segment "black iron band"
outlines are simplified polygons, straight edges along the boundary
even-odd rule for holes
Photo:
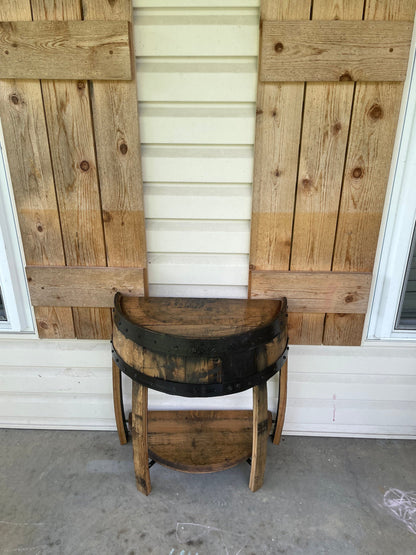
[[[215,357],[225,353],[253,350],[260,345],[271,342],[286,329],[286,302],[283,306],[282,310],[275,320],[268,325],[238,334],[209,339],[195,338],[189,338],[153,331],[133,323],[125,316],[121,308],[121,295],[117,293],[114,300],[114,321],[117,328],[124,336],[139,345],[153,352],[188,357]]]
[[[116,350],[112,346],[112,356],[119,369],[133,380],[151,389],[173,395],[188,397],[211,397],[228,395],[246,390],[265,382],[280,370],[287,358],[288,347],[287,344],[285,350],[275,363],[265,368],[263,371],[239,378],[234,382],[206,384],[195,384],[169,381],[154,377],[149,377],[126,363],[119,355]]]

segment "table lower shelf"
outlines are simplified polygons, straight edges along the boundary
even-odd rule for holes
[[[208,473],[228,469],[249,458],[252,454],[253,414],[252,410],[205,410],[201,411],[148,411],[148,439],[149,457],[162,465],[185,472],[198,473]],[[268,411],[268,429],[270,433],[272,423],[272,415]]]

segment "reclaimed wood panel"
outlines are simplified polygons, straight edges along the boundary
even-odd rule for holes
[[[290,254],[293,216],[298,166],[299,143],[301,131],[304,85],[296,83],[263,83],[258,81],[253,185],[253,199],[250,256],[250,268],[262,270],[288,270]],[[273,18],[281,20],[292,19],[308,19],[312,3],[308,0],[303,0],[298,2],[263,0],[261,4],[261,20]]]
[[[93,82],[92,87],[92,105],[97,157],[99,168],[101,198],[108,265],[113,266],[127,266],[146,267],[146,245],[143,203],[143,192],[137,93],[135,74],[130,82]],[[115,2],[98,3],[93,0],[82,0],[84,19],[99,18],[110,20],[124,19],[130,21],[132,17],[130,0]]]
[[[332,270],[336,271],[367,272],[372,271],[373,267],[391,161],[403,88],[402,83],[357,83],[346,163],[343,189],[340,206],[337,232]],[[360,345],[365,318],[356,316],[336,317],[328,314],[326,321],[324,336],[324,344],[349,345]],[[416,8],[416,0],[408,0],[401,2],[387,0],[383,2],[367,1],[364,18],[368,20],[413,20]]]
[[[117,291],[136,296],[144,296],[144,277],[142,268],[118,268],[104,267],[100,268],[86,267],[56,267],[26,266],[26,273],[33,306],[45,306],[49,302],[51,306],[88,307],[112,307],[114,303],[114,296]]]
[[[59,81],[42,80],[42,89],[55,182],[55,186],[59,209],[66,262],[70,266],[106,266],[106,253],[104,240],[99,187],[95,155],[94,134],[92,125],[89,93],[86,81],[80,80]],[[111,336],[111,316],[110,311],[98,308],[73,309],[76,336],[80,339],[103,339]],[[53,2],[49,0],[38,0],[32,4],[33,19],[38,20],[66,17],[66,21],[81,19],[81,7],[78,0],[62,0]]]
[[[288,21],[284,22],[264,21],[260,77],[263,81],[405,81],[413,25],[413,21],[339,21]],[[351,8],[361,9],[362,3],[350,2]]]
[[[318,313],[366,313],[371,283],[371,273],[327,272],[288,272],[266,271],[254,271],[251,275],[251,298],[275,299],[283,296],[287,296],[289,312]]]
[[[250,270],[289,270],[298,165],[299,145],[301,135],[302,117],[305,87],[304,83],[265,83],[258,78],[253,187],[253,198],[250,252]],[[309,20],[312,3],[308,0],[304,0],[294,3],[286,0],[278,3],[271,0],[261,0],[260,50],[263,38],[262,23],[266,19],[287,20]],[[289,327],[293,316],[290,313],[288,323]],[[249,297],[251,292],[249,281]]]
[[[0,78],[27,79],[132,79],[132,65],[130,55],[130,47],[129,26],[127,21],[70,21],[16,21],[0,22],[0,51],[1,55]]]
[[[306,83],[301,145],[299,156],[299,167],[291,255],[290,269],[296,271],[329,271],[331,267],[343,173],[354,90],[354,83]],[[316,0],[313,5],[312,18],[321,20],[328,19],[334,21],[344,19],[360,20],[362,16],[363,2],[339,2],[330,9],[326,0]],[[299,344],[322,344],[325,318],[325,314],[303,314],[300,319],[301,323],[294,336]],[[290,324],[293,329],[300,318],[292,316]]]
[[[46,265],[64,265],[65,261],[54,184],[43,105],[42,94],[39,82],[30,80],[1,80],[0,85],[0,112],[19,222],[26,262],[30,264]],[[49,308],[37,307],[35,313],[39,336],[43,338],[73,338],[75,334],[72,313],[69,308]],[[5,0],[0,3],[0,20],[31,20],[31,9],[29,0]]]

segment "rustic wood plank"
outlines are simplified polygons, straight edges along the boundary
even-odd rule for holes
[[[230,468],[246,460],[252,455],[253,418],[251,410],[201,410],[199,411],[148,411],[148,435],[149,453],[152,458],[161,464],[184,472],[199,473],[205,473],[214,472]],[[267,416],[267,430],[271,428],[271,412]]]
[[[365,314],[327,314],[326,317],[323,343],[326,345],[337,345],[360,346],[362,342],[362,335],[365,318]]]
[[[112,374],[113,396],[114,410],[116,425],[120,443],[122,445],[127,444],[128,440],[127,427],[125,420],[122,393],[121,376],[121,372],[117,365],[112,360]]]
[[[325,314],[312,314],[306,313],[290,312],[288,316],[288,336],[291,345],[317,345],[322,344],[323,338],[323,330],[325,319]]]
[[[66,260],[68,266],[106,266],[106,256],[102,223],[100,196],[95,157],[94,135],[92,126],[89,94],[86,81],[60,81],[42,80],[42,89],[55,181],[55,185],[59,208]],[[76,336],[80,339],[103,339],[111,336],[111,316],[109,311],[99,308],[73,309]],[[67,22],[81,19],[81,6],[78,0],[37,0],[32,4],[33,20],[48,20],[65,17]]]
[[[127,21],[22,21],[0,22],[0,50],[1,54],[0,77],[10,79],[118,79],[130,80],[132,76],[132,67],[130,55],[130,47],[129,26]]]
[[[331,267],[344,165],[354,88],[354,83],[307,83],[305,94],[301,149],[299,157],[299,167],[290,269],[297,271],[329,271]],[[320,20],[362,19],[363,2],[338,2],[330,9],[326,0],[316,0],[313,5],[312,18]],[[323,314],[309,314],[302,318],[294,339],[300,344],[322,343],[325,318]],[[297,321],[292,318],[291,326]]]
[[[143,188],[142,181],[136,76],[134,71],[130,82],[92,82],[92,106],[100,184],[104,226],[108,264],[112,266],[131,266],[146,267],[146,247],[143,205]],[[98,18],[109,20],[125,19],[131,21],[131,2],[128,0],[100,3],[90,0],[82,0],[84,19]]]
[[[279,395],[278,408],[276,418],[276,426],[275,431],[273,437],[273,444],[277,445],[280,443],[285,417],[286,408],[287,402],[287,388],[288,366],[287,360],[282,367],[280,371],[279,380]]]
[[[336,240],[332,267],[334,271],[349,271],[372,272],[385,196],[390,169],[391,159],[403,87],[401,83],[357,83],[350,134]],[[356,316],[339,316],[327,315],[323,343],[338,345],[355,345],[361,342],[364,319]],[[367,1],[364,17],[368,20],[413,20],[416,8],[416,0],[375,2],[375,0]]]
[[[151,485],[149,469],[148,432],[148,392],[147,388],[133,381],[132,398],[132,432],[133,454],[136,482],[137,489],[146,496],[150,494],[151,490]]]
[[[26,273],[33,306],[45,306],[48,302],[50,306],[82,307],[114,307],[114,295],[118,291],[131,295],[142,296],[144,288],[143,270],[139,268],[80,267],[56,267],[26,266]]]
[[[263,484],[267,452],[267,442],[269,433],[268,429],[267,396],[267,383],[263,383],[253,388],[253,440],[251,466],[249,485],[250,490],[254,492],[261,488]]]
[[[0,116],[2,123],[7,153],[26,261],[28,264],[49,265],[65,265],[65,260],[50,156],[41,89],[38,81],[22,80],[0,80]],[[71,338],[75,335],[72,314],[70,308],[60,308],[52,309],[39,307],[34,310],[40,338]],[[5,0],[0,3],[0,20],[31,20],[30,0]]]
[[[352,83],[329,84],[317,83],[308,83],[306,87],[302,140],[299,162],[299,172],[294,223],[290,269],[296,271],[330,270],[331,266],[343,172],[354,87]]]
[[[250,265],[251,269],[270,270],[288,270],[290,254],[298,162],[299,143],[301,130],[304,85],[299,83],[263,83],[258,81],[253,188],[253,199],[250,256]],[[311,0],[292,2],[285,0],[278,2],[271,0],[263,0],[261,4],[261,20],[270,19],[309,19]],[[260,43],[263,41],[260,28]]]
[[[252,298],[276,298],[285,295],[288,300],[288,310],[292,312],[319,313],[366,313],[372,275],[368,273],[328,272],[294,272],[254,271],[252,275]]]
[[[413,25],[413,21],[317,21],[287,22],[265,21],[263,25],[263,41],[262,45],[260,79],[266,81],[405,81]]]

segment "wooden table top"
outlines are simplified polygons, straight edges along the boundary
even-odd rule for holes
[[[138,325],[156,332],[174,334],[189,338],[211,338],[243,333],[253,329],[267,325],[274,321],[282,311],[286,311],[286,299],[271,300],[243,299],[209,299],[191,298],[133,297],[123,296],[121,300],[121,308],[127,318]]]

